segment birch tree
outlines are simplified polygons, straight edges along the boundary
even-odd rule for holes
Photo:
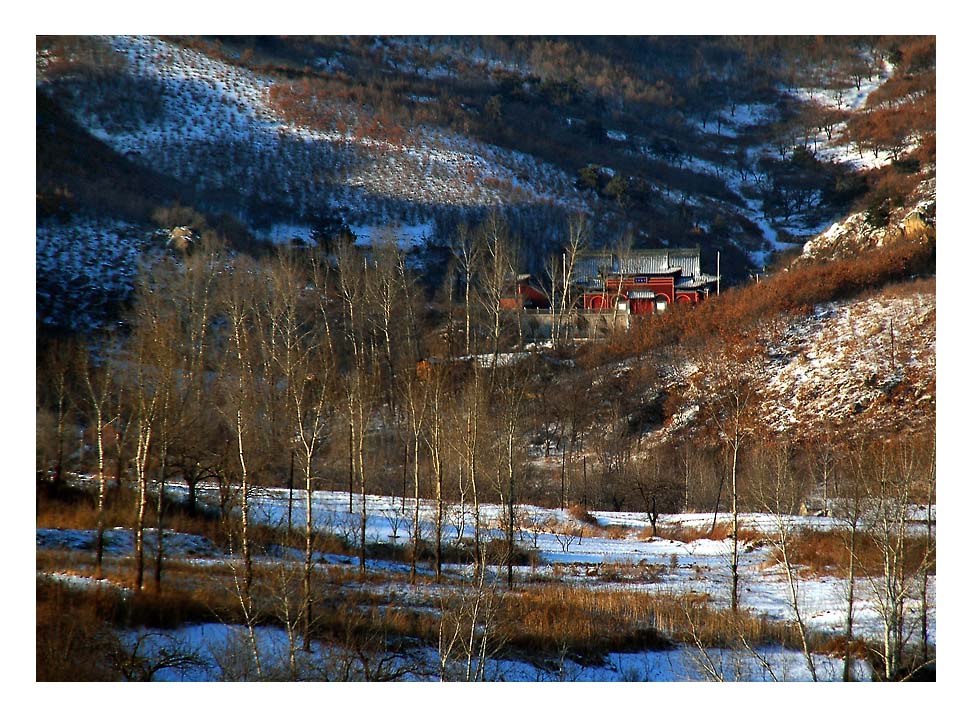
[[[95,546],[95,574],[97,579],[102,577],[105,523],[105,508],[107,489],[107,478],[105,470],[105,432],[112,419],[108,417],[110,397],[113,384],[111,371],[104,361],[96,365],[87,349],[82,348],[80,352],[80,370],[85,390],[85,396],[93,425],[96,443],[98,488],[97,509],[97,522]]]
[[[738,610],[739,566],[738,516],[739,512],[739,471],[741,458],[758,425],[760,404],[760,389],[764,376],[765,361],[760,349],[747,338],[739,336],[729,336],[708,350],[700,366],[700,398],[703,414],[718,440],[727,452],[731,495],[732,538],[731,569],[731,607],[734,612]]]
[[[285,388],[288,436],[297,448],[305,493],[305,527],[302,616],[304,649],[309,652],[313,611],[312,602],[312,578],[314,523],[313,516],[314,462],[326,435],[330,409],[331,365],[327,356],[329,324],[326,314],[311,317],[308,310],[319,308],[319,304],[304,296],[307,278],[291,256],[281,255],[273,265],[266,305],[262,310],[264,330],[261,334],[262,351],[272,366],[271,376],[278,378]],[[319,294],[327,285],[327,277],[315,276],[314,291]],[[327,266],[316,263],[313,267],[319,270]]]

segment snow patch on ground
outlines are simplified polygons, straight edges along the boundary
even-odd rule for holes
[[[602,663],[587,666],[568,658],[540,666],[521,660],[503,657],[490,658],[484,669],[484,680],[489,681],[561,682],[672,681],[807,681],[811,679],[804,657],[797,651],[755,646],[751,651],[712,649],[702,652],[692,648],[608,654]],[[157,681],[207,681],[257,679],[252,642],[245,626],[212,623],[192,625],[164,632],[129,631],[123,640],[132,647],[137,641],[143,656],[161,652],[190,651],[201,661],[198,665],[180,669],[166,669],[154,676]],[[350,679],[360,679],[363,667],[357,666],[346,651],[314,641],[309,654],[298,650],[291,665],[289,637],[283,628],[258,626],[253,634],[264,677],[280,680],[300,679],[315,680],[340,678],[342,672],[350,670]],[[387,654],[381,662],[387,672],[401,672],[400,681],[438,681],[439,653],[429,648]],[[821,681],[839,681],[842,673],[842,661],[818,655],[813,658]],[[857,681],[870,680],[869,667],[860,661],[853,669]],[[453,678],[461,679],[465,668],[453,659],[447,670]],[[772,668],[771,674],[764,666],[767,662]]]

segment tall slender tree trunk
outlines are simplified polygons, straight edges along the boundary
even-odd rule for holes
[[[164,550],[163,534],[164,520],[163,522],[165,487],[166,459],[167,449],[166,444],[163,440],[160,451],[160,460],[158,494],[156,504],[156,545],[154,575],[155,590],[157,594],[161,592],[162,566]]]
[[[929,661],[928,599],[928,590],[931,559],[931,531],[932,527],[931,508],[933,497],[933,486],[930,473],[927,484],[925,526],[925,535],[924,554],[922,566],[921,601],[921,652],[922,662],[926,665]]]
[[[97,578],[102,578],[103,572],[104,538],[106,521],[105,516],[106,492],[106,483],[103,440],[103,429],[102,416],[99,407],[96,411],[96,426],[98,433],[97,443],[98,463],[98,492],[97,515],[95,573]]]
[[[356,455],[356,461],[361,495],[360,502],[361,519],[360,524],[360,546],[359,550],[360,576],[362,581],[366,578],[367,568],[366,562],[367,512],[367,495],[366,474],[364,464],[364,444],[365,434],[364,430],[365,420],[365,412],[362,393],[363,389],[360,385],[360,369],[355,380],[358,384],[357,393],[357,419],[359,427],[357,432]]]
[[[305,544],[303,582],[303,609],[302,613],[303,623],[303,650],[308,653],[311,649],[310,640],[313,620],[312,574],[313,552],[313,493],[310,451],[305,456],[306,463],[305,472],[305,495],[306,499],[305,516]]]
[[[143,432],[140,427],[138,447],[136,457],[136,467],[138,486],[136,512],[136,520],[134,533],[136,574],[135,587],[136,591],[141,591],[144,586],[144,523],[147,506],[147,469],[148,453],[151,441],[151,426]]]
[[[845,643],[844,660],[842,680],[846,682],[852,681],[852,666],[853,658],[852,654],[854,607],[855,575],[855,558],[857,538],[857,522],[855,517],[851,527],[850,535],[848,573],[847,614],[845,626]]]
[[[417,428],[414,428],[414,433],[413,482],[413,494],[414,502],[412,522],[412,543],[410,577],[410,581],[413,585],[416,581],[417,567],[417,560],[419,551],[420,539],[420,495],[419,446],[420,443]]]
[[[731,608],[734,613],[738,610],[739,565],[738,542],[738,503],[737,478],[738,442],[733,445],[732,466],[732,550],[731,569],[732,577]]]
[[[349,395],[348,400],[348,512],[353,515],[353,498],[355,471],[354,450],[355,432],[353,414],[353,399]]]
[[[249,494],[249,476],[244,451],[243,428],[242,412],[237,409],[237,420],[236,424],[238,457],[241,471],[241,547],[243,555],[244,571],[244,589],[246,601],[249,608],[252,579],[252,566],[249,542],[249,508],[248,504]]]
[[[477,466],[476,455],[478,432],[478,418],[479,378],[477,369],[473,365],[473,390],[472,401],[467,418],[467,440],[466,445],[469,481],[472,490],[474,510],[474,551],[476,576],[478,577],[484,571],[481,542],[481,523],[479,497],[477,489]]]
[[[814,659],[810,649],[805,625],[800,608],[796,584],[796,577],[790,560],[788,527],[781,532],[781,548],[791,603],[804,656],[813,682],[817,682],[818,678]]]
[[[716,494],[716,500],[713,515],[712,523],[709,535],[713,534],[717,525],[717,520],[720,507],[720,502],[725,480],[725,472],[723,463],[719,463],[719,482]]]
[[[436,527],[435,550],[435,564],[436,582],[440,583],[442,579],[442,568],[443,564],[442,549],[442,541],[444,514],[444,510],[442,490],[442,477],[440,469],[436,478]]]
[[[136,513],[135,540],[136,579],[135,584],[136,591],[141,591],[144,584],[144,520],[147,503],[147,493],[145,483],[140,477],[138,491],[138,501]]]
[[[508,489],[508,515],[507,538],[507,584],[511,588],[513,584],[513,562],[515,546],[514,541],[514,501],[515,483],[513,453],[513,427],[509,426],[507,434],[507,469],[509,486]]]

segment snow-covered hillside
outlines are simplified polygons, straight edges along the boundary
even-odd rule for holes
[[[71,108],[79,122],[114,149],[138,163],[191,184],[217,208],[229,197],[243,195],[244,208],[236,208],[257,227],[274,222],[303,224],[334,209],[345,208],[347,222],[366,224],[378,222],[414,224],[433,220],[433,208],[480,208],[488,206],[558,206],[570,211],[586,208],[565,173],[523,154],[479,143],[441,129],[415,128],[409,137],[398,144],[345,130],[320,130],[288,122],[269,99],[274,80],[151,36],[105,38],[126,61],[127,73],[147,91],[161,98],[158,113],[142,122],[132,122],[122,97],[116,109],[104,108],[104,99],[87,87],[75,95]],[[365,112],[336,99],[320,98],[323,105],[340,105],[345,114]]]
[[[888,151],[861,152],[848,138],[846,119],[842,119],[826,130],[805,128],[778,129],[780,114],[777,106],[766,102],[710,107],[704,117],[687,117],[686,122],[698,137],[693,149],[672,159],[667,153],[651,147],[644,138],[632,139],[639,152],[657,162],[664,162],[715,180],[733,196],[733,201],[713,195],[681,193],[681,202],[697,207],[719,208],[729,215],[737,213],[757,229],[746,242],[742,232],[734,240],[747,252],[755,268],[767,266],[776,252],[792,249],[828,226],[835,218],[827,208],[820,191],[791,190],[777,183],[766,164],[784,161],[796,150],[804,150],[818,162],[842,167],[849,172],[874,169],[888,164],[892,158]],[[893,74],[893,67],[885,61],[855,86],[845,77],[819,76],[816,84],[791,89],[779,88],[781,96],[788,98],[798,107],[816,106],[845,112],[847,117],[863,111],[871,94],[882,86]],[[787,196],[782,210],[777,205],[780,194]],[[659,182],[657,190],[668,193],[673,191]]]
[[[835,428],[846,428],[851,425],[886,430],[916,424],[919,417],[933,417],[936,405],[936,298],[932,290],[901,296],[882,296],[817,307],[813,314],[790,327],[766,387],[766,420],[779,431],[790,432],[801,424],[812,425],[822,417]]]
[[[89,221],[69,223],[47,222],[37,228],[36,258],[37,318],[46,324],[55,324],[75,330],[86,330],[102,322],[108,308],[129,297],[133,289],[139,264],[149,259],[152,251],[162,248],[150,228],[140,227],[121,221]]]
[[[537,216],[526,225],[538,236],[549,229],[550,218],[577,211],[602,213],[606,226],[619,227],[616,206],[576,187],[575,167],[501,146],[473,139],[467,126],[419,123],[387,133],[374,108],[337,95],[312,97],[298,115],[288,114],[283,105],[300,84],[253,69],[231,52],[207,54],[186,43],[145,36],[115,36],[97,39],[111,48],[124,81],[83,80],[67,84],[68,108],[80,124],[128,159],[192,186],[205,209],[230,212],[242,218],[258,238],[274,241],[308,237],[317,219],[337,214],[350,225],[395,228],[432,227],[432,238],[459,220],[478,217],[485,208],[500,207]],[[823,164],[851,171],[881,166],[890,160],[887,151],[862,153],[846,139],[846,118],[864,110],[869,99],[895,72],[887,60],[859,57],[867,70],[854,81],[844,65],[799,69],[799,84],[773,86],[741,99],[722,94],[677,111],[672,126],[676,140],[658,138],[650,122],[637,132],[610,126],[606,115],[598,154],[650,163],[643,173],[650,206],[660,214],[687,213],[689,228],[729,238],[758,269],[768,264],[776,251],[790,249],[831,224],[836,217],[821,191],[797,187],[781,176],[795,148],[802,148]],[[405,83],[456,82],[494,83],[503,74],[535,87],[540,71],[527,59],[493,55],[478,43],[446,38],[374,38],[371,43],[351,43],[368,64]],[[793,126],[788,117],[809,107],[840,111],[840,120],[826,129]],[[347,47],[309,62],[320,74],[355,72]],[[57,59],[47,50],[38,54],[38,82],[42,87]],[[679,244],[684,237],[638,231],[653,243]],[[424,104],[449,102],[449,97],[412,93],[408,102]],[[563,112],[562,123],[582,129],[590,123]]]

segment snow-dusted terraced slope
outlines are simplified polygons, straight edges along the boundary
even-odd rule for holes
[[[767,421],[781,431],[787,431],[802,422],[818,422],[821,417],[837,425],[866,416],[866,424],[888,428],[904,420],[914,412],[933,412],[935,404],[936,356],[936,299],[933,294],[917,293],[902,297],[876,297],[852,302],[820,306],[812,316],[795,324],[786,336],[783,358],[778,361],[766,387],[770,399],[766,404]],[[901,414],[899,403],[903,403],[909,410]]]
[[[56,323],[75,329],[86,329],[103,320],[106,308],[128,297],[132,291],[139,262],[154,245],[152,231],[122,221],[82,221],[69,224],[47,223],[37,228],[36,256],[37,318],[46,323]]]
[[[130,74],[149,85],[162,97],[160,113],[143,123],[131,124],[122,107],[117,114],[96,113],[92,107],[99,98],[77,96],[73,108],[78,120],[114,149],[145,165],[193,184],[204,194],[214,198],[227,189],[244,194],[251,218],[263,220],[267,204],[274,204],[275,221],[297,221],[336,205],[358,210],[363,221],[385,213],[388,220],[422,221],[421,205],[465,206],[551,204],[577,210],[584,205],[565,173],[525,155],[476,142],[441,130],[418,128],[409,140],[396,144],[346,131],[313,129],[292,124],[283,118],[270,100],[271,79],[210,58],[201,53],[150,37],[112,37],[107,40],[127,59]],[[345,112],[362,112],[354,108],[344,107]]]

